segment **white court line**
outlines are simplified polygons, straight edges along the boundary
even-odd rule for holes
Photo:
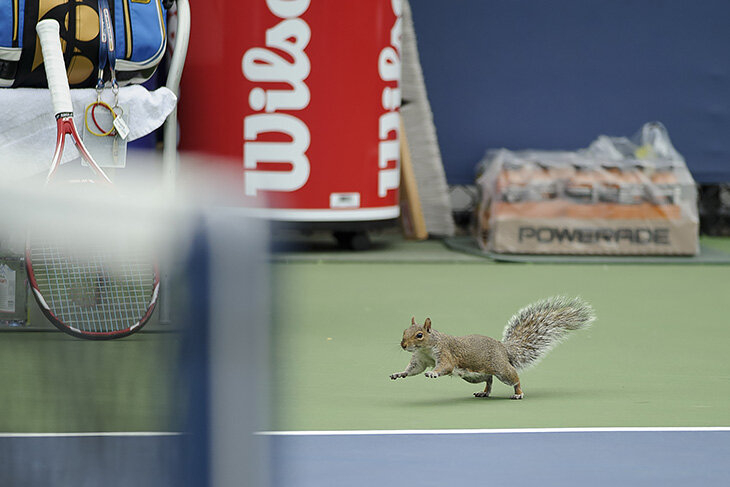
[[[363,436],[386,435],[443,435],[494,434],[546,433],[595,433],[620,432],[730,432],[730,427],[721,426],[715,427],[691,427],[598,427],[534,428],[494,429],[434,429],[428,430],[424,429],[404,430],[342,430],[320,431],[265,431],[254,433],[261,436]]]
[[[387,435],[455,435],[484,434],[555,433],[594,433],[617,432],[730,432],[730,427],[719,427],[599,427],[533,428],[492,429],[437,429],[389,430],[337,430],[293,431],[263,431],[253,433],[259,436],[364,436]],[[185,434],[181,432],[143,432],[77,432],[55,433],[0,433],[0,438],[89,437],[156,437],[181,436]]]
[[[49,433],[0,433],[0,438],[43,438],[66,437],[140,437],[173,436],[178,436],[184,434],[177,432],[147,432],[143,431],[141,432],[85,432]]]

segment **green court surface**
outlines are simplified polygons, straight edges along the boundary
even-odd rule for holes
[[[142,332],[124,339],[109,341],[91,341],[74,338],[59,331],[5,331],[0,334],[0,388],[3,398],[0,419],[0,433],[60,433],[138,431],[174,431],[179,428],[181,412],[176,396],[179,337],[174,333]]]
[[[727,351],[730,340],[730,265],[591,265],[498,263],[448,250],[440,241],[412,242],[385,239],[368,252],[342,252],[329,243],[273,255],[272,393],[272,430],[321,430],[653,426],[730,426],[730,362]],[[0,388],[3,392],[0,432],[178,431],[184,410],[179,399],[180,338],[177,334],[145,330],[128,338],[105,342],[79,340],[55,331],[5,331],[0,334]],[[483,388],[455,378],[426,379],[423,375],[391,381],[389,375],[404,369],[411,356],[398,347],[402,332],[414,315],[420,323],[429,316],[435,329],[455,335],[478,333],[498,338],[511,315],[532,301],[555,294],[580,295],[594,306],[598,319],[592,328],[577,332],[535,367],[520,374],[526,399],[509,401],[510,388],[496,381],[491,399],[475,399],[471,394]],[[730,252],[730,239],[703,239],[703,244]]]
[[[652,426],[730,426],[730,363],[727,353],[730,336],[730,266],[698,265],[606,265],[496,264],[484,259],[455,258],[437,242],[397,244],[392,251],[411,258],[389,259],[386,247],[376,249],[384,259],[357,257],[350,261],[335,250],[318,249],[322,257],[308,260],[295,252],[275,259],[277,323],[274,334],[274,430],[322,430]],[[598,319],[591,329],[576,332],[569,340],[555,348],[540,364],[521,373],[525,400],[510,400],[511,388],[496,381],[490,399],[476,399],[471,394],[483,388],[452,377],[428,379],[422,375],[391,381],[389,375],[403,370],[411,356],[398,347],[402,332],[414,315],[419,322],[430,316],[436,330],[456,335],[478,333],[500,338],[505,324],[514,312],[531,302],[555,294],[580,295],[594,306]],[[703,244],[730,252],[729,239],[703,239]]]

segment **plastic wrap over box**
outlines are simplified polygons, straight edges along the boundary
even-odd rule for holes
[[[634,138],[601,136],[586,149],[575,151],[511,151],[504,149],[489,151],[480,166],[481,174],[477,180],[482,196],[478,211],[477,238],[482,249],[496,253],[537,254],[692,255],[699,252],[697,199],[695,183],[681,155],[675,150],[663,125],[655,122],[646,124]]]

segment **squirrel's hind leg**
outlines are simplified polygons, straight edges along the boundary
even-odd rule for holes
[[[493,379],[493,375],[488,375],[486,381],[486,386],[483,392],[478,392],[474,393],[475,398],[476,397],[489,397],[491,391]]]
[[[513,386],[515,393],[511,397],[511,399],[522,399],[524,396],[523,392],[521,388],[519,377],[515,368],[509,365],[507,369],[500,372],[497,376],[498,379],[507,385]]]

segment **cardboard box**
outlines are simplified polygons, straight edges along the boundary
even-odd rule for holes
[[[682,157],[673,148],[662,125],[646,124],[637,144],[625,139],[602,138],[587,149],[574,152],[542,151],[490,151],[484,163],[484,171],[477,181],[482,194],[478,218],[477,238],[482,248],[494,253],[543,254],[683,255],[696,255],[699,251],[699,224],[695,184]]]

